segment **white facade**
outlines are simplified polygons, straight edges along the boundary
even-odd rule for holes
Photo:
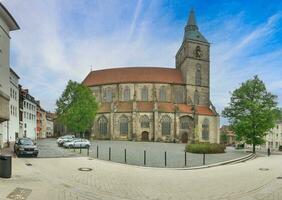
[[[9,79],[10,57],[10,38],[9,32],[14,30],[18,30],[20,28],[19,27],[16,22],[11,15],[3,5],[4,4],[0,3],[0,148],[2,148],[4,143],[3,140],[4,137],[7,137],[7,126],[8,128],[7,119],[8,121],[10,116],[9,113],[9,90],[10,86]]]
[[[54,130],[53,125],[54,127],[52,119],[47,118],[46,129],[46,136],[49,137],[53,137],[54,135]]]
[[[31,96],[27,94],[23,101],[23,137],[27,137],[33,139],[33,140],[37,139],[36,132],[37,125],[36,120],[36,103]]]
[[[266,148],[268,148],[278,150],[280,145],[281,147],[282,145],[282,121],[281,121],[277,123],[276,123],[275,127],[272,129],[270,131],[267,135],[265,139],[266,139]]]

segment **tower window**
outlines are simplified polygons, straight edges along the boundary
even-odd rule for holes
[[[194,105],[198,105],[199,103],[199,94],[197,90],[196,90],[194,94]]]
[[[200,86],[201,84],[201,69],[200,65],[197,65],[197,67],[195,77],[195,85]]]

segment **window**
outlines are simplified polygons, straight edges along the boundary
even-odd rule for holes
[[[180,128],[183,129],[189,129],[190,119],[190,117],[186,116],[182,117],[180,119]]]
[[[201,67],[198,63],[195,76],[195,85],[200,86],[201,84]]]
[[[202,126],[202,139],[204,140],[208,140],[209,138],[209,120],[208,119],[204,119]]]
[[[141,94],[141,100],[144,101],[148,101],[148,89],[145,85],[142,89]]]
[[[102,135],[107,135],[108,133],[108,121],[106,117],[103,116],[99,118],[98,123],[99,129],[99,133]]]
[[[127,86],[126,86],[123,93],[123,100],[125,101],[129,101],[130,99],[130,88]]]
[[[121,116],[119,122],[120,120],[120,134],[123,135],[128,135],[128,124],[129,126],[128,122],[128,118],[125,116]]]
[[[185,93],[184,88],[182,87],[179,87],[175,88],[175,103],[184,103],[185,101],[185,97],[184,99]]]
[[[141,128],[149,128],[150,126],[150,121],[148,116],[147,115],[143,115],[140,120],[141,122]]]
[[[105,102],[112,102],[112,89],[110,88],[106,88],[104,98],[105,96]]]
[[[194,104],[197,105],[199,104],[199,94],[197,90],[196,90],[194,94]]]
[[[162,117],[161,121],[162,131],[162,135],[170,135],[171,129],[171,118],[167,115],[166,115]]]
[[[166,87],[165,86],[161,86],[159,92],[159,100],[162,101],[166,101]]]

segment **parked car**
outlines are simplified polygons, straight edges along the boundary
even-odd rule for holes
[[[69,142],[73,140],[75,137],[74,135],[64,135],[66,136],[59,137],[57,140],[58,147],[59,146],[64,146],[62,145],[66,142]]]
[[[66,148],[89,148],[91,145],[90,141],[86,139],[77,138],[79,139],[75,139],[69,142],[66,142],[62,145]]]
[[[29,155],[37,157],[39,152],[38,148],[34,142],[29,138],[19,138],[21,139],[17,139],[14,146],[14,151],[17,156],[25,155]]]

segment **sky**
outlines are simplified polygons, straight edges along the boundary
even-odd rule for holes
[[[185,27],[190,9],[194,7],[198,25],[202,34],[206,37],[211,44],[211,64],[210,69],[211,99],[219,114],[230,101],[230,93],[242,83],[256,75],[265,82],[268,90],[278,96],[279,107],[282,107],[282,1],[278,0],[267,1],[263,0],[250,1],[236,0],[212,0],[206,1],[186,0],[58,0],[0,0],[7,7],[22,29],[11,33],[11,65],[21,78],[20,82],[25,88],[29,88],[31,95],[40,100],[44,109],[54,111],[56,99],[60,96],[68,80],[82,81],[91,70],[130,66],[142,66],[175,67],[175,55],[182,42]],[[223,118],[222,124],[228,122]]]

